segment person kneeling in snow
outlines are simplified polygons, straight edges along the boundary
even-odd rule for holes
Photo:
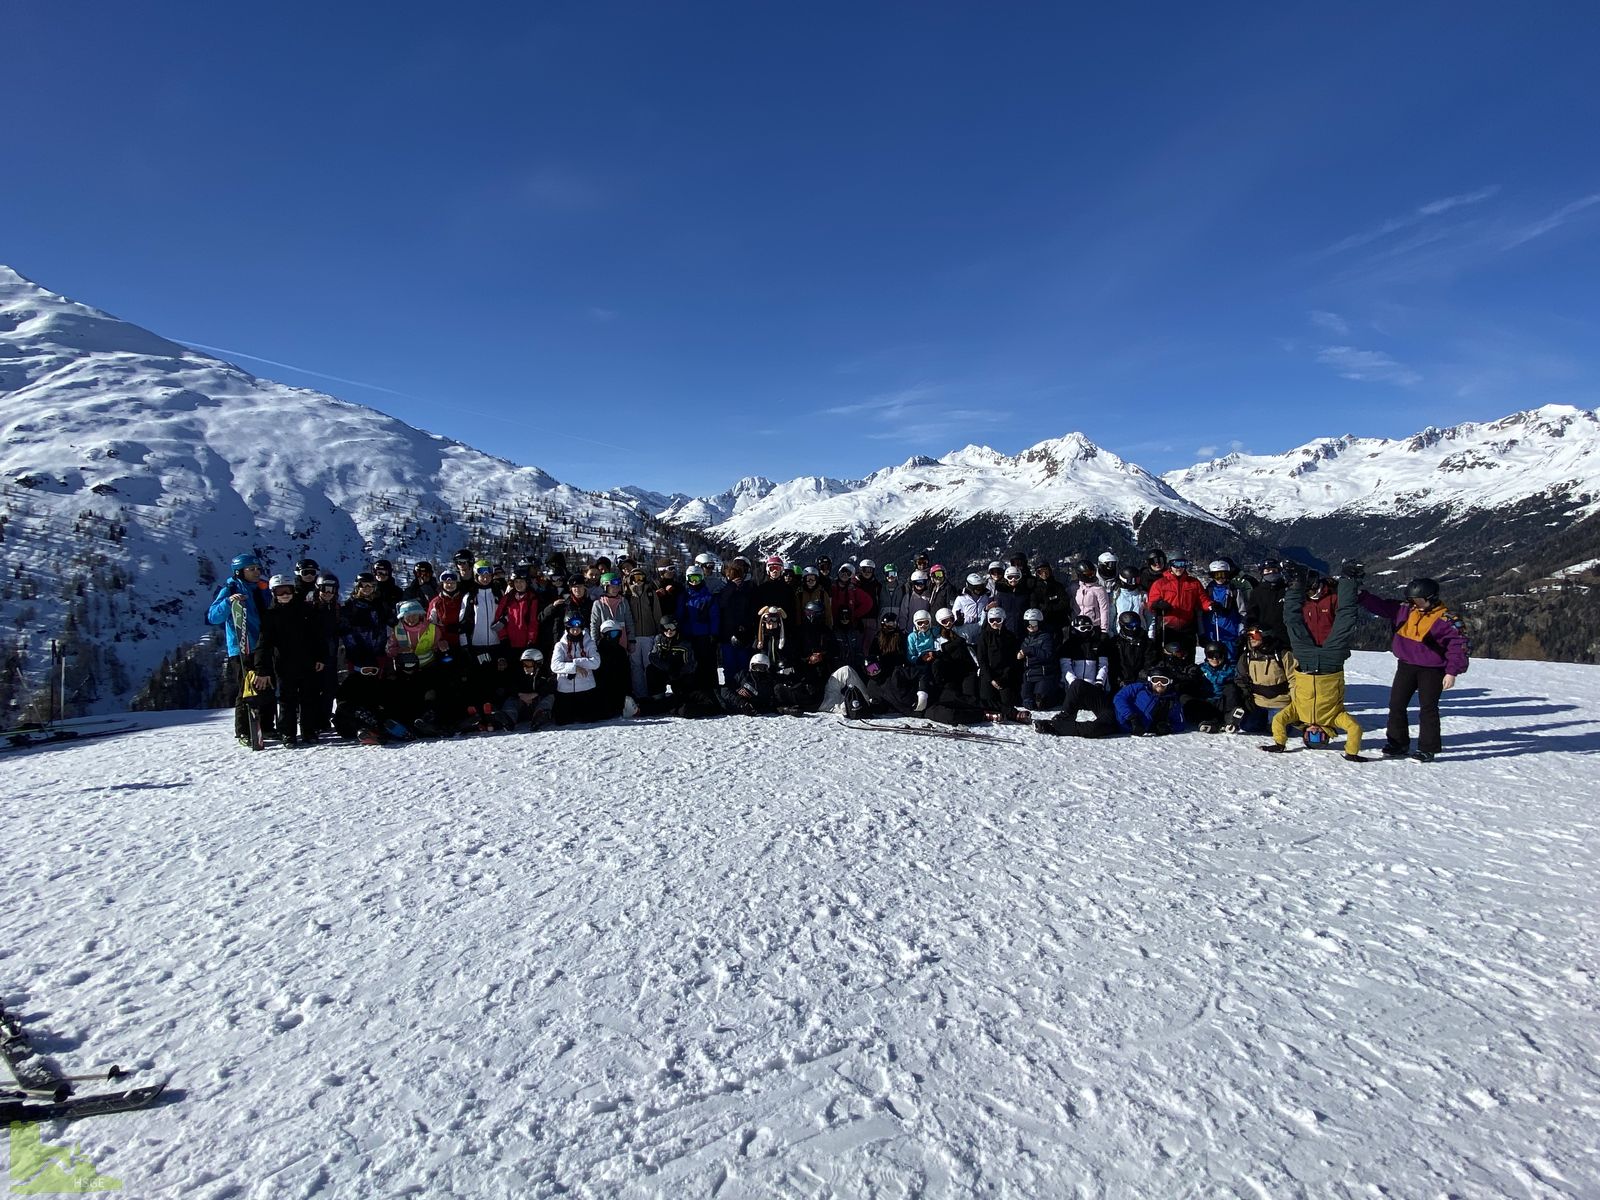
[[[766,655],[758,652],[752,655],[745,669],[732,684],[719,689],[719,697],[725,710],[731,714],[753,716],[773,713],[776,709],[775,685],[770,662]]]
[[[507,728],[513,729],[523,720],[527,720],[530,731],[539,729],[552,719],[555,700],[555,679],[545,667],[545,655],[536,647],[529,647],[520,654],[518,677],[513,680],[510,692],[503,702],[500,712],[507,723]]]

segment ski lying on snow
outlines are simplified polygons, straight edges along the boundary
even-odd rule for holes
[[[135,731],[139,726],[131,724],[102,729],[82,730],[70,729],[13,731],[0,734],[0,752],[23,750],[42,746],[89,739]]]
[[[73,1095],[60,1099],[38,1100],[30,1099],[27,1093],[0,1091],[0,1124],[15,1121],[37,1121],[79,1118],[138,1110],[152,1106],[161,1095],[166,1086],[166,1081],[155,1084],[123,1091],[85,1095]]]
[[[1016,739],[992,734],[981,733],[958,727],[944,727],[928,724],[913,726],[894,725],[862,720],[844,720],[843,727],[856,730],[976,741],[988,743],[1023,744]]]

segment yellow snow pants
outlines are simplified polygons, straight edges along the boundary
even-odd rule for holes
[[[1287,744],[1289,725],[1315,724],[1328,728],[1336,728],[1346,734],[1345,754],[1359,754],[1362,737],[1361,727],[1344,708],[1345,679],[1342,671],[1336,674],[1312,675],[1296,672],[1290,676],[1290,702],[1273,717],[1271,732],[1274,741],[1281,745]]]

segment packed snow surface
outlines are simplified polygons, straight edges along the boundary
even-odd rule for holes
[[[72,1142],[134,1197],[695,1196],[1575,1197],[1600,1195],[1596,935],[1600,866],[1594,799],[1600,779],[1600,669],[1482,661],[1446,697],[1446,755],[1435,763],[1347,764],[1332,752],[1263,756],[1250,736],[1083,742],[1009,730],[980,743],[852,731],[834,717],[652,721],[388,748],[329,746],[251,754],[232,741],[229,714],[147,715],[144,731],[0,758],[10,806],[0,993],[64,1070],[116,1062],[173,1072],[172,1101],[145,1112],[44,1127],[45,1142]],[[1350,672],[1352,706],[1375,733],[1393,660],[1358,653]]]

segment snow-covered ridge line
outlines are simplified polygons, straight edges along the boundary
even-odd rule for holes
[[[405,559],[445,558],[462,545],[615,552],[627,544],[653,554],[678,543],[632,501],[598,495],[351,402],[271,381],[44,289],[0,266],[0,510],[8,584],[0,587],[0,650],[19,655],[26,690],[51,639],[69,637],[101,707],[123,705],[167,653],[206,635],[202,619],[214,581],[240,549],[255,549],[280,568],[306,553],[346,570],[378,553]]]
[[[1317,439],[1278,455],[1234,453],[1162,476],[1180,494],[1228,517],[1250,514],[1280,521],[1339,513],[1392,516],[1438,509],[1491,509],[1542,495],[1590,497],[1582,512],[1600,511],[1600,417],[1593,411],[1566,405],[1548,405],[1488,422],[1425,429],[1405,439],[1365,438],[1351,435]]]

